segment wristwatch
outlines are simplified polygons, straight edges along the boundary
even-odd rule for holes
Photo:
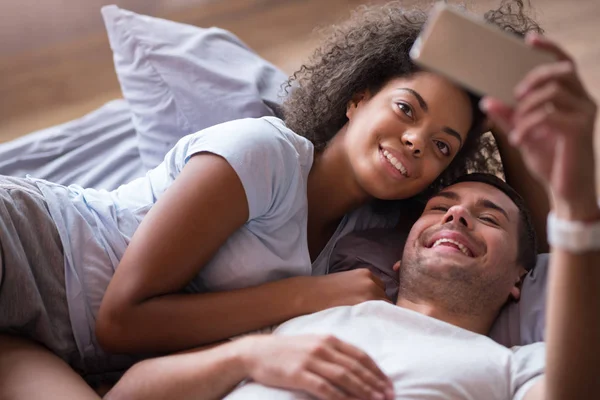
[[[556,217],[555,213],[552,211],[548,214],[547,225],[547,230],[548,242],[550,246],[554,247],[578,254],[587,252],[600,250],[600,220],[591,222],[571,221],[560,219]]]

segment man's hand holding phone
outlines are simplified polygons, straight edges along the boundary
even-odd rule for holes
[[[516,104],[513,108],[492,97],[485,97],[480,104],[494,125],[507,135],[511,144],[519,149],[529,170],[551,190],[554,196],[556,212],[566,219],[585,220],[594,217],[589,213],[597,213],[595,182],[595,174],[593,136],[597,110],[596,104],[584,87],[578,75],[574,61],[556,44],[543,36],[532,34],[527,36],[526,43],[532,47],[553,53],[557,58],[556,62],[541,65],[533,69],[514,89]]]

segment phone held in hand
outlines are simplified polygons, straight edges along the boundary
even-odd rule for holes
[[[439,2],[432,10],[431,14],[423,30],[410,51],[410,56],[416,64],[424,68],[443,75],[477,94],[493,96],[509,105],[515,105],[513,91],[517,84],[536,66],[557,60],[553,54],[528,46],[519,37],[504,31],[481,18],[475,15],[455,9]]]

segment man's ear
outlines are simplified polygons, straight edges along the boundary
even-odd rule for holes
[[[370,98],[370,93],[367,88],[366,90],[355,93],[350,100],[347,105],[346,115],[348,119],[352,119],[357,109],[362,102]]]
[[[393,266],[393,271],[398,272],[400,268],[401,264],[401,260],[398,260]]]
[[[527,275],[527,271],[523,268],[519,267],[519,275],[516,279],[515,283],[511,289],[510,294],[511,299],[516,302],[520,301],[521,292],[523,281],[526,275]]]

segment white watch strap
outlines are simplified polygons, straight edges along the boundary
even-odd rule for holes
[[[555,213],[552,211],[548,214],[547,227],[548,242],[551,246],[575,253],[581,253],[600,250],[600,221],[596,221],[588,223],[577,221],[573,221],[563,220],[556,217]]]

